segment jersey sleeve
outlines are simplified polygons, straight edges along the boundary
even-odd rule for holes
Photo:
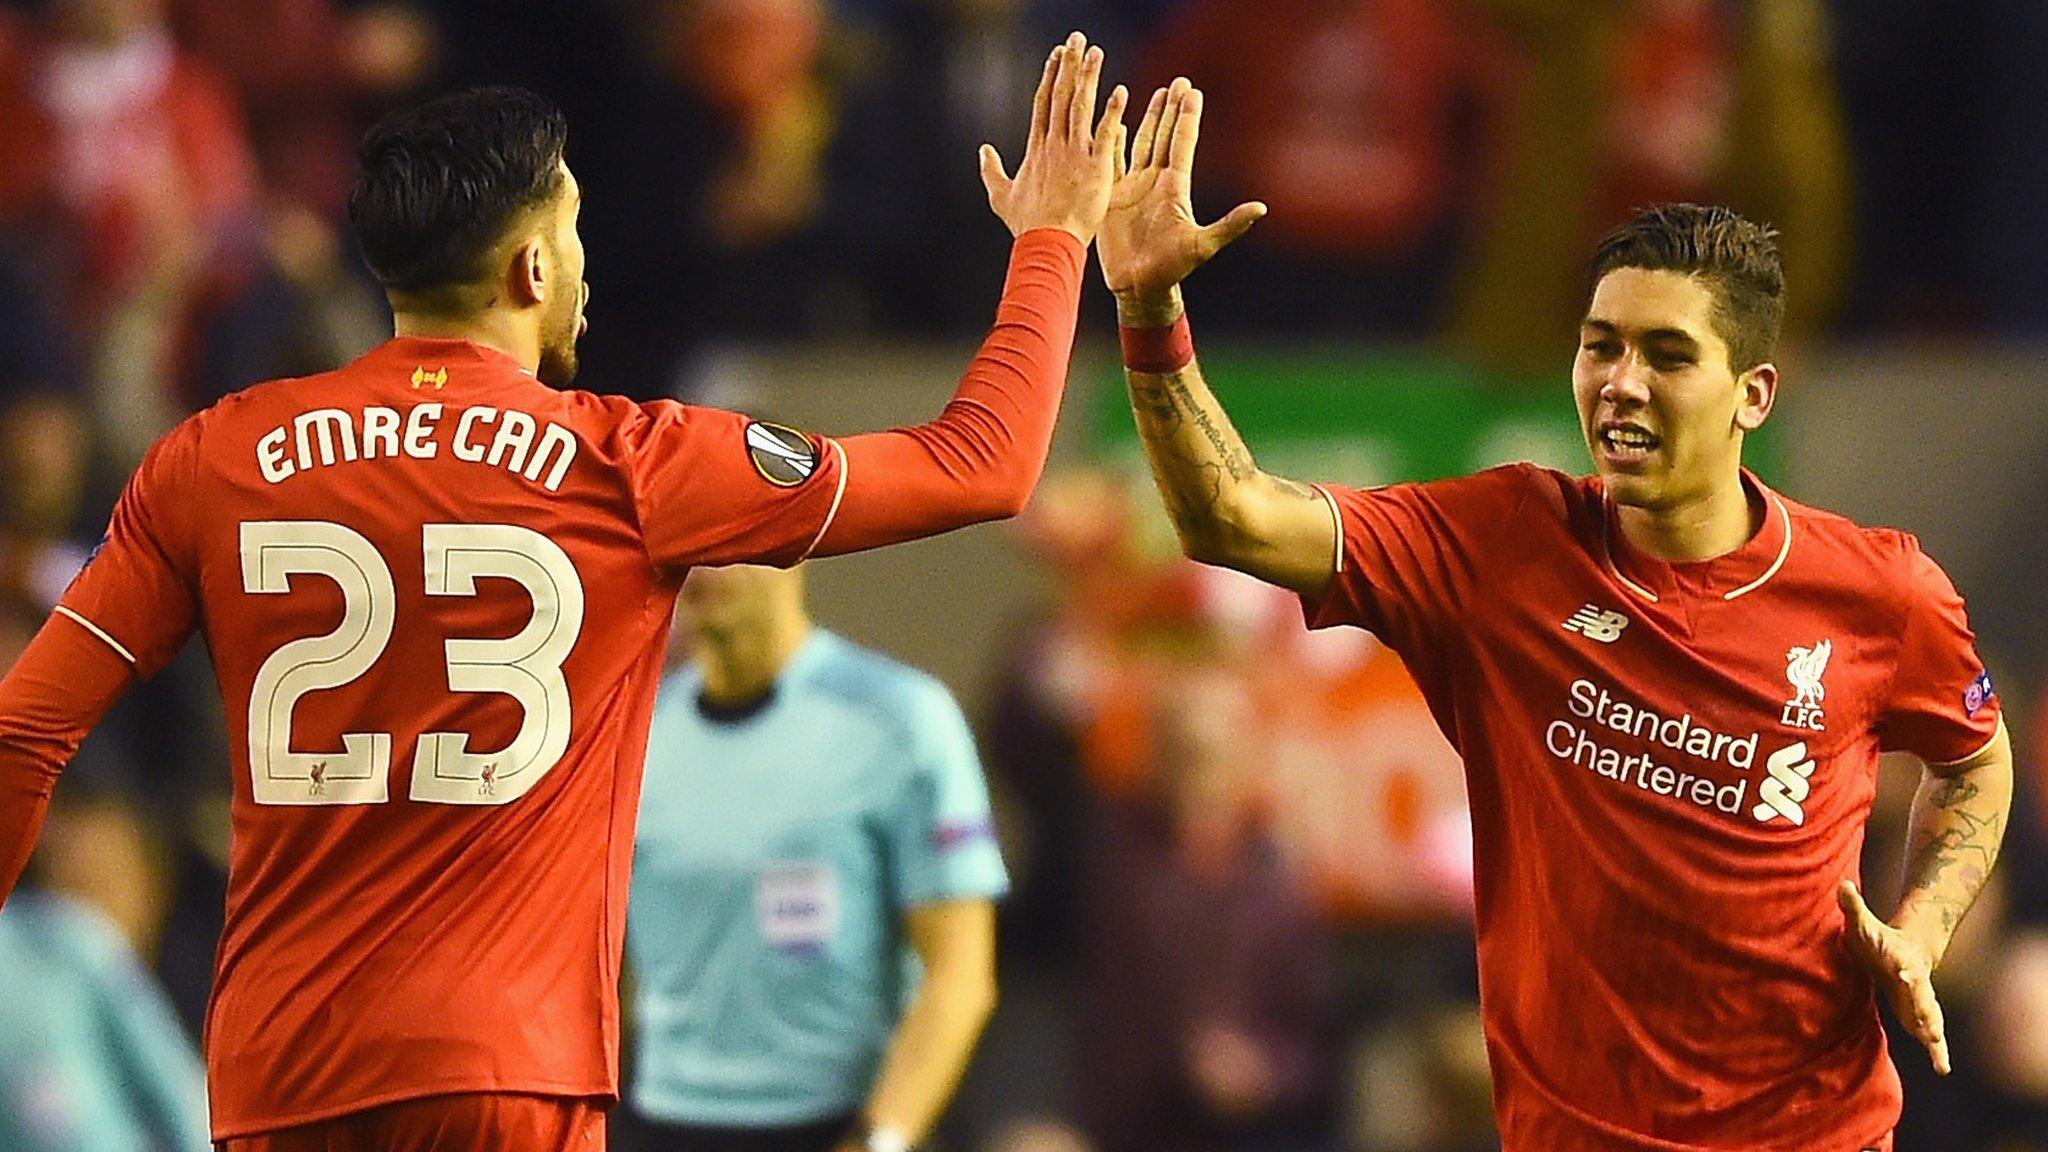
[[[37,839],[58,774],[72,759],[85,737],[133,680],[133,665],[74,620],[56,612],[0,680],[0,902],[12,891]]]
[[[198,610],[197,544],[192,519],[197,503],[198,439],[196,418],[180,425],[150,449],[128,482],[113,511],[105,535],[59,601],[56,611],[80,624],[114,650],[144,678],[153,676],[173,658],[196,625]]]
[[[818,549],[820,555],[837,555],[927,536],[1015,514],[1030,497],[1045,464],[1066,384],[1086,257],[1086,246],[1062,229],[1045,228],[1028,231],[1016,241],[995,322],[938,419],[921,425],[850,437],[838,443],[846,476],[844,507]]]
[[[907,907],[949,899],[1000,897],[1007,891],[1008,879],[994,834],[989,796],[971,732],[957,704],[943,688],[929,683],[912,695],[907,717],[905,770],[886,819],[891,850],[894,892],[899,906]]]
[[[1880,745],[1884,750],[1909,752],[1932,764],[1947,764],[1967,759],[1986,747],[1998,731],[2001,710],[1988,673],[1976,652],[1963,601],[1945,572],[1907,537],[1905,584],[1907,599],[1893,676],[1879,718]]]
[[[1303,597],[1304,616],[1312,629],[1348,624],[1371,630],[1406,658],[1425,653],[1462,608],[1471,606],[1478,572],[1490,545],[1500,539],[1533,489],[1529,466],[1510,466],[1452,479],[1361,490],[1332,485],[1318,487],[1335,512],[1339,532],[1336,573],[1320,597]]]
[[[648,554],[658,568],[669,569],[736,563],[758,563],[786,567],[806,558],[830,523],[841,498],[845,474],[841,452],[829,441],[735,413],[660,400],[633,406],[619,427],[623,459]]]

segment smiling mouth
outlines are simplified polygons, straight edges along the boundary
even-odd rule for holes
[[[1647,460],[1661,445],[1660,438],[1638,425],[1615,423],[1605,425],[1599,430],[1598,441],[1607,456],[1616,463],[1637,463]]]

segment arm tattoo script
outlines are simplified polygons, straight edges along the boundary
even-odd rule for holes
[[[1131,373],[1127,376],[1131,398],[1148,451],[1158,466],[1170,512],[1178,524],[1205,519],[1220,503],[1227,483],[1244,482],[1258,473],[1251,454],[1212,398],[1196,394],[1193,383],[1200,379],[1191,368],[1161,375]]]

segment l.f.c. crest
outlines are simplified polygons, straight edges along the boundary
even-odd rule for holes
[[[1795,690],[1794,696],[1785,705],[1781,719],[1787,726],[1814,731],[1825,731],[1823,705],[1826,693],[1822,679],[1832,653],[1832,641],[1824,639],[1810,647],[1792,647],[1787,654],[1786,679]]]

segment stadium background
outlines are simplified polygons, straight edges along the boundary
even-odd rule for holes
[[[992,312],[1007,238],[982,201],[972,150],[986,138],[1014,159],[1039,53],[1072,26],[1106,46],[1110,76],[1141,92],[1185,72],[1210,98],[1196,188],[1204,216],[1256,195],[1274,214],[1188,289],[1208,371],[1268,468],[1357,484],[1447,474],[1517,457],[1581,466],[1565,385],[1584,251],[1626,208],[1662,198],[1718,199],[1781,226],[1793,283],[1784,395],[1757,463],[1793,497],[1916,532],[1962,587],[2020,743],[2021,799],[2003,868],[1941,974],[1959,1072],[1936,1083],[1911,1042],[1896,1046],[1909,1089],[1901,1152],[2048,1149],[2048,912],[2034,707],[2048,669],[2048,619],[2037,578],[2048,552],[2048,7],[2031,0],[1939,6],[1901,0],[1356,0],[48,0],[0,5],[0,658],[12,659],[97,536],[114,491],[145,445],[183,412],[253,380],[341,362],[388,331],[342,226],[354,136],[380,108],[449,85],[518,81],[553,95],[570,112],[593,289],[584,386],[734,406],[831,434],[930,417]],[[1091,284],[1055,466],[1023,521],[812,567],[822,621],[942,675],[977,718],[1019,891],[1004,913],[1004,1001],[942,1136],[947,1148],[1027,1152],[1222,1149],[1458,1150],[1491,1147],[1471,990],[1463,804],[1455,764],[1387,655],[1361,636],[1306,639],[1289,604],[1244,581],[1175,564],[1123,415],[1107,296]],[[226,755],[198,652],[126,702],[66,777],[40,866],[47,883],[100,907],[153,968],[190,1024],[202,1009],[221,903]],[[1868,873],[1877,896],[1894,884],[1910,775],[1896,772],[1874,819]],[[1193,1069],[1216,1020],[1248,1022],[1254,1072]],[[1192,1114],[1212,1122],[1176,1132],[1145,1117]]]

